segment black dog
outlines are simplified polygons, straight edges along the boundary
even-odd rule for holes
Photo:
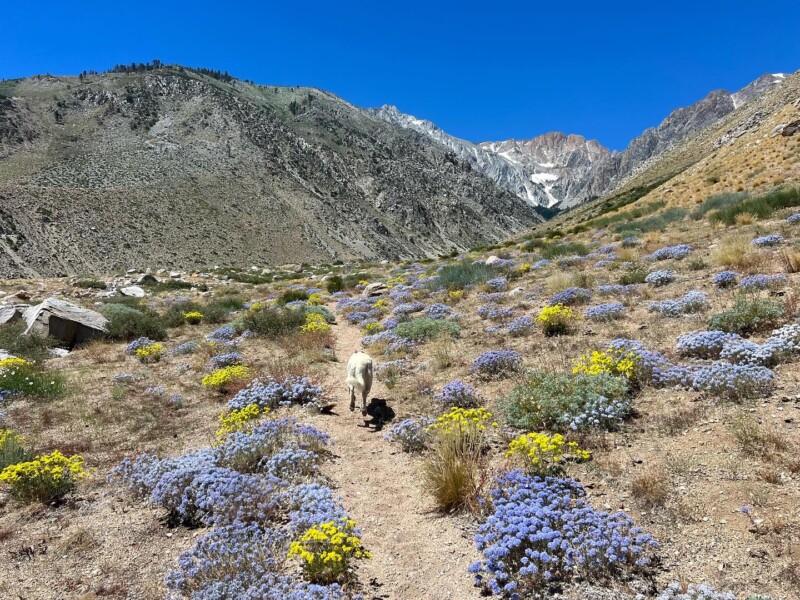
[[[373,425],[376,431],[381,430],[384,424],[392,420],[395,416],[395,412],[387,403],[386,399],[376,398],[372,397],[369,402],[366,409],[367,414],[371,419],[365,421],[365,426]]]

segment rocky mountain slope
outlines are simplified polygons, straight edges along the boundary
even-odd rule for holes
[[[625,211],[649,205],[668,211],[678,208],[684,213],[692,210],[709,198],[726,194],[740,194],[761,195],[781,185],[791,186],[800,182],[800,72],[786,77],[780,86],[774,86],[689,138],[645,162],[614,191],[596,202],[591,202],[564,213],[547,223],[547,227],[568,230],[598,216],[615,214],[623,220]]]
[[[395,259],[435,255],[502,239],[541,220],[534,207],[498,186],[432,139],[388,123],[332,95],[315,89],[263,87],[178,67],[164,67],[137,72],[63,77],[41,76],[0,83],[0,277],[100,272],[130,267],[166,266],[241,265],[358,258]]]
[[[613,191],[650,161],[780,84],[787,78],[784,74],[766,74],[732,94],[723,90],[712,91],[703,99],[687,107],[676,109],[656,127],[648,129],[632,141],[624,151],[612,152],[594,140],[588,140],[581,136],[552,132],[527,140],[511,140],[474,144],[447,134],[431,122],[400,113],[395,107],[385,106],[372,112],[388,122],[418,131],[450,147],[462,159],[506,189],[529,202],[547,207],[570,208]]]

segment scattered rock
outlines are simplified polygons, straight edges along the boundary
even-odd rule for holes
[[[119,290],[120,294],[124,296],[139,298],[143,298],[146,294],[145,290],[138,286],[127,286],[129,287],[124,287]]]
[[[388,288],[385,283],[381,282],[372,282],[374,283],[367,284],[361,294],[363,298],[378,296],[388,293]]]
[[[780,132],[782,136],[788,137],[793,135],[799,131],[800,131],[800,118],[787,124],[783,126]]]
[[[55,357],[59,358],[63,358],[68,356],[71,354],[69,350],[62,348],[52,348],[51,350],[51,354]]]
[[[144,274],[135,282],[140,285],[145,284],[158,284],[158,279],[152,275],[148,274]]]
[[[13,297],[15,297],[21,300],[29,300],[31,297],[29,293],[24,290],[20,290],[13,294]]]
[[[499,256],[494,255],[490,255],[485,261],[486,266],[490,266],[500,260]]]
[[[171,271],[169,274],[170,278],[176,279],[180,278],[182,274],[179,272],[175,271]]]
[[[516,297],[524,293],[524,288],[520,287],[518,287],[509,291],[508,294],[509,297]]]

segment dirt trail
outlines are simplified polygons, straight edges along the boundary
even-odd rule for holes
[[[325,388],[338,402],[333,416],[320,416],[314,423],[332,435],[336,457],[326,470],[336,485],[345,507],[362,529],[364,546],[372,553],[372,559],[359,562],[358,573],[366,598],[415,600],[420,599],[467,599],[480,597],[466,569],[477,557],[472,538],[460,530],[451,518],[435,513],[433,504],[420,487],[419,459],[404,453],[383,439],[384,434],[365,427],[358,408],[351,414],[344,380],[346,363],[350,355],[360,348],[361,331],[340,319],[335,327],[337,363],[332,363],[324,382]],[[391,400],[391,393],[376,379],[370,396],[386,398],[398,413],[402,412]]]

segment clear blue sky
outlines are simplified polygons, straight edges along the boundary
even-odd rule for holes
[[[13,0],[5,2],[0,17],[0,79],[44,73],[76,74],[85,69],[103,70],[117,63],[144,62],[156,57],[164,62],[228,70],[233,75],[266,84],[315,86],[331,91],[362,107],[395,104],[403,111],[432,120],[451,133],[474,141],[527,138],[552,130],[583,134],[620,149],[645,128],[659,123],[671,109],[694,102],[716,87],[735,90],[766,72],[792,72],[800,68],[800,2],[711,1],[629,2],[444,1],[372,2],[310,0],[246,2],[63,2]]]

